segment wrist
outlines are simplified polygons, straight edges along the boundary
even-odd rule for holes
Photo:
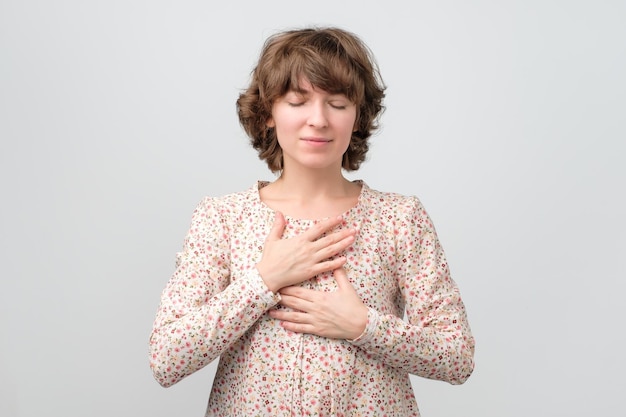
[[[368,316],[369,310],[367,306],[363,305],[358,314],[353,315],[355,319],[354,322],[354,330],[350,336],[348,340],[356,340],[362,337],[365,332],[367,328],[368,320]]]
[[[270,275],[261,264],[260,262],[255,265],[255,266],[259,274],[259,275],[267,287],[272,293],[276,294],[281,287],[272,280]]]

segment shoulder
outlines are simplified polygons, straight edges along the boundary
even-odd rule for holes
[[[227,218],[234,214],[240,213],[255,207],[259,205],[260,201],[258,194],[258,183],[254,183],[256,184],[245,190],[218,196],[206,196],[200,201],[195,210],[194,214],[201,214],[214,216],[217,215],[223,218]]]
[[[371,188],[364,184],[365,189],[364,198],[368,205],[382,209],[403,213],[419,211],[425,210],[419,198],[413,195],[407,195],[395,192],[386,191],[382,191]]]
[[[397,221],[414,223],[418,226],[433,227],[429,216],[420,199],[414,195],[409,195],[388,191],[384,191],[373,189],[364,184],[366,192],[364,194],[364,203],[371,210],[379,212],[381,216]]]

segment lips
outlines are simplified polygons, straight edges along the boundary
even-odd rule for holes
[[[330,139],[315,137],[305,137],[301,139],[301,140],[314,143],[327,143],[333,141]]]

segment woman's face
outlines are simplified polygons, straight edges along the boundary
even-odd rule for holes
[[[298,166],[302,168],[319,169],[333,168],[341,170],[342,158],[349,145],[355,126],[357,108],[344,94],[331,94],[313,87],[307,80],[303,80],[300,84],[301,91],[290,91],[275,101],[272,108],[272,116],[267,125],[274,128],[283,153],[283,169],[287,169],[291,166]]]

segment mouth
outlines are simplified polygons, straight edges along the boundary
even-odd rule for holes
[[[320,143],[318,144],[328,143],[332,141],[331,139],[322,138],[316,137],[302,137],[301,140],[312,143]]]

